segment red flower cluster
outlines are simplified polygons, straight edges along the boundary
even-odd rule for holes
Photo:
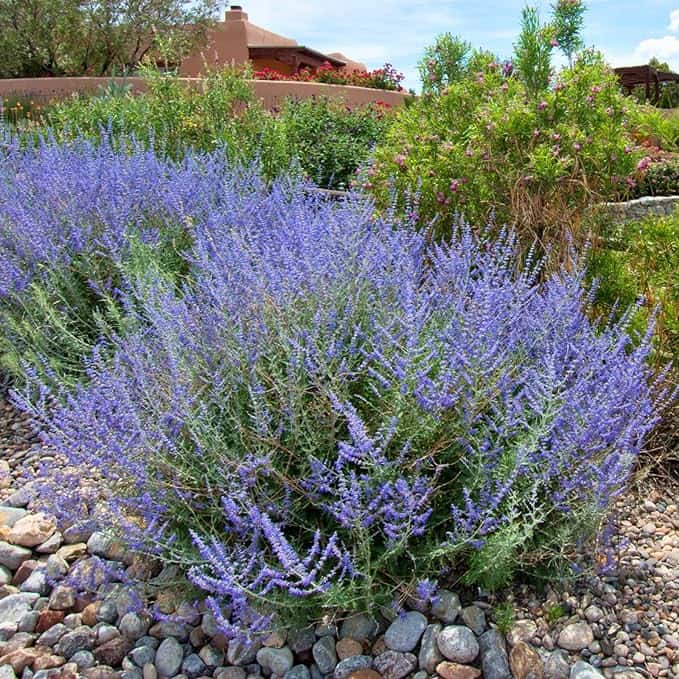
[[[324,62],[316,71],[306,68],[294,74],[285,74],[267,67],[254,73],[255,79],[279,81],[314,82],[342,85],[348,85],[378,89],[402,91],[401,83],[404,78],[403,74],[395,70],[391,64],[385,64],[382,68],[369,71],[348,71],[337,69],[328,62]]]

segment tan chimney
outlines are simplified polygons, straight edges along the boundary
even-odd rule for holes
[[[225,13],[225,22],[240,21],[248,21],[248,14],[242,10],[242,6],[238,5],[231,5],[229,9]]]

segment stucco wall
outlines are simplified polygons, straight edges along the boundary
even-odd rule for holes
[[[408,95],[398,92],[350,86],[295,82],[254,80],[250,82],[256,95],[268,109],[279,107],[287,97],[304,98],[321,97],[342,98],[347,105],[353,106],[380,101],[392,106],[401,106]],[[106,87],[112,79],[104,77],[74,77],[65,78],[0,79],[0,97],[18,96],[28,98],[44,104],[52,100],[59,100],[67,98],[76,92],[96,92],[99,86]],[[144,91],[144,81],[140,78],[133,77],[128,79],[116,78],[116,82],[125,82],[131,85],[132,91]],[[196,85],[200,83],[200,79],[190,78],[181,78],[182,82]]]

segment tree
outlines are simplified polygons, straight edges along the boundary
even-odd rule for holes
[[[586,9],[582,0],[559,0],[556,4],[552,6],[553,14],[554,39],[568,60],[570,67],[573,67],[573,55],[583,47],[584,43],[581,36],[583,24],[583,17]]]
[[[445,33],[438,36],[433,44],[426,48],[424,55],[418,65],[424,94],[439,94],[448,86],[466,77],[473,72],[483,70],[484,66],[493,61],[497,61],[497,57],[491,52],[481,49],[472,48],[471,44],[459,37],[449,33]]]
[[[461,38],[450,33],[438,35],[433,45],[427,47],[423,57],[418,65],[424,94],[439,93],[449,85],[465,76],[467,71],[467,62],[472,50],[471,44]]]
[[[221,2],[217,0],[0,0],[0,75],[6,77],[53,75],[104,75],[133,69],[147,55],[157,53],[162,45],[165,58],[177,59],[201,42]]]
[[[521,33],[515,47],[515,56],[514,65],[529,94],[535,99],[548,88],[551,74],[551,53],[555,42],[553,25],[542,25],[537,8],[526,6],[522,11]]]

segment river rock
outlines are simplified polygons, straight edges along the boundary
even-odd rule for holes
[[[544,679],[569,679],[570,671],[570,665],[567,653],[559,648],[550,653],[544,663]]]
[[[374,669],[385,679],[402,679],[413,672],[417,669],[417,659],[414,654],[406,652],[400,652],[392,650],[388,650],[376,657],[373,662]]]
[[[340,630],[339,638],[344,638],[349,637],[361,641],[371,640],[377,634],[378,626],[375,619],[365,614],[357,614],[343,621]]]
[[[578,661],[572,666],[570,673],[570,679],[601,679],[603,675],[589,663],[582,661]]]
[[[501,633],[496,630],[492,629],[485,632],[479,639],[479,644],[481,656],[481,662],[484,679],[512,679],[506,647],[505,641]]]
[[[464,665],[448,661],[443,661],[437,666],[436,671],[437,674],[444,679],[477,679],[481,676],[481,672],[476,668],[468,665]]]
[[[282,648],[273,648],[265,647],[260,649],[256,655],[257,662],[264,668],[277,675],[283,675],[293,667],[294,661],[292,652],[287,646]]]
[[[543,662],[538,652],[522,640],[512,647],[509,657],[511,670],[515,679],[543,679]]]
[[[43,543],[52,536],[56,529],[56,522],[54,518],[42,513],[25,515],[17,520],[9,531],[7,538],[8,542],[17,545],[25,547],[34,547]]]
[[[437,623],[427,626],[422,637],[418,658],[419,668],[430,674],[434,673],[437,665],[443,661],[443,656],[438,647],[438,636],[443,626]]]
[[[458,595],[448,590],[443,589],[438,591],[432,603],[431,611],[433,616],[445,623],[449,624],[454,623],[462,608]]]
[[[473,632],[465,626],[456,625],[446,627],[439,633],[437,641],[439,649],[445,658],[454,662],[462,664],[467,664],[473,662],[479,654],[479,645]]]
[[[168,637],[162,641],[156,652],[155,661],[155,667],[160,675],[166,677],[174,677],[178,672],[181,666],[183,658],[183,648],[174,637]]]
[[[372,668],[373,660],[372,656],[361,655],[348,658],[338,663],[334,670],[334,679],[347,679],[351,674],[360,670],[367,670]]]
[[[328,674],[334,670],[338,662],[338,657],[336,651],[335,639],[331,636],[323,636],[312,646],[312,655],[322,674]]]
[[[570,651],[579,651],[588,647],[594,640],[593,632],[589,624],[585,622],[578,622],[567,625],[560,633],[557,642],[558,646]]]
[[[387,629],[384,636],[385,643],[388,649],[401,652],[410,652],[417,646],[427,626],[427,619],[422,613],[415,611],[411,611],[403,615],[399,615],[391,624]]]
[[[483,610],[477,606],[474,605],[463,608],[460,614],[463,621],[477,636],[481,636],[486,629],[487,625],[485,614]]]
[[[14,545],[4,541],[0,541],[0,565],[4,566],[11,571],[16,571],[23,562],[31,558],[32,554],[31,550],[20,546]]]
[[[27,613],[32,610],[33,605],[38,598],[38,594],[34,593],[24,592],[10,595],[0,599],[0,621],[8,623],[18,624],[22,617]]]

